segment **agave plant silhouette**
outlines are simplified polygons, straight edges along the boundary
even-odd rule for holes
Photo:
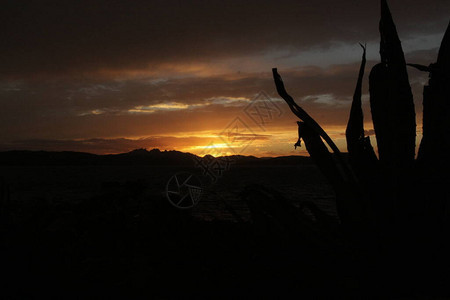
[[[423,135],[416,160],[415,155],[416,136],[415,109],[407,71],[407,66],[399,37],[386,0],[381,0],[381,17],[379,25],[381,62],[373,67],[369,75],[370,103],[371,111],[378,149],[378,158],[371,144],[369,137],[365,135],[361,103],[362,85],[366,61],[366,47],[362,44],[363,52],[362,61],[351,108],[346,133],[348,161],[341,153],[332,140],[316,121],[303,110],[286,91],[284,84],[275,67],[272,71],[278,94],[284,99],[292,111],[300,120],[298,124],[299,139],[295,146],[299,146],[302,138],[308,152],[335,190],[338,214],[344,229],[350,232],[370,231],[381,237],[418,236],[422,232],[424,236],[429,236],[431,232],[439,232],[446,220],[445,212],[449,197],[448,176],[445,176],[449,166],[450,144],[450,23],[447,29],[440,48],[437,62],[427,67],[415,64],[408,65],[430,73],[430,79],[428,85],[424,87],[423,102]],[[331,148],[331,154],[325,144]]]

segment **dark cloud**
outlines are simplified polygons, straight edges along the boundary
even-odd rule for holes
[[[379,1],[360,1],[356,0],[338,1],[325,0],[311,1],[302,0],[268,1],[255,0],[243,1],[234,0],[228,1],[217,0],[201,1],[169,0],[153,1],[117,1],[112,0],[94,1],[81,0],[53,1],[28,1],[13,0],[3,1],[0,16],[2,32],[2,46],[0,50],[0,73],[3,77],[40,76],[47,73],[62,74],[74,72],[82,73],[98,70],[151,69],[166,64],[176,64],[194,61],[208,63],[213,59],[250,55],[273,49],[288,48],[296,51],[314,46],[327,47],[331,42],[342,41],[354,44],[360,41],[378,40],[377,25],[379,17]],[[415,33],[431,33],[442,32],[447,25],[450,2],[446,0],[423,1],[413,0],[406,3],[402,1],[390,1],[392,11],[402,37],[406,38]]]

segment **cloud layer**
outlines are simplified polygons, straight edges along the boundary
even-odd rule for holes
[[[218,134],[238,116],[245,117],[245,109],[262,90],[273,101],[280,101],[275,91],[270,69],[277,66],[285,81],[288,90],[301,105],[325,127],[345,127],[361,54],[357,42],[368,42],[368,63],[366,75],[378,59],[378,1],[214,1],[168,1],[4,1],[0,16],[3,34],[0,50],[0,149],[19,148],[51,148],[110,153],[136,146],[184,149],[205,144],[204,136]],[[408,61],[427,64],[435,60],[440,40],[448,23],[449,1],[428,2],[415,0],[405,6],[403,1],[389,1],[401,36]],[[287,111],[280,117],[271,119],[262,135],[269,136],[258,141],[261,154],[273,151],[274,133],[289,133],[295,138],[295,118]],[[410,69],[410,75],[420,124],[421,90],[427,79],[426,75]],[[366,119],[370,122],[366,96],[364,104]],[[255,131],[262,131],[258,124],[253,124]],[[369,93],[366,83],[364,93]]]

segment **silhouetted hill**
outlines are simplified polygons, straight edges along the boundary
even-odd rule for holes
[[[127,153],[118,154],[114,155],[109,155],[101,156],[104,164],[122,165],[120,164],[129,165],[141,164],[148,165],[185,165],[189,166],[194,165],[196,156],[194,154],[181,152],[177,151],[160,151],[159,149],[155,149],[148,151],[145,149],[138,149]]]
[[[191,166],[195,166],[196,160],[201,158],[193,154],[176,151],[162,151],[155,149],[148,151],[145,149],[137,149],[127,153],[103,155],[99,155],[88,153],[66,151],[60,152],[38,151],[17,151],[19,150],[0,152],[0,165],[7,166],[14,166],[51,165],[56,166],[61,165],[132,165]],[[278,165],[311,163],[311,158],[302,156],[290,156],[270,158],[271,157],[259,158],[252,156],[235,155],[233,156],[221,157],[218,159],[228,159],[232,164],[241,165]],[[206,159],[215,159],[211,155]]]
[[[97,155],[88,153],[64,151],[64,152],[31,151],[18,151],[14,150],[12,151],[0,152],[0,165],[85,165],[98,164],[101,157]]]

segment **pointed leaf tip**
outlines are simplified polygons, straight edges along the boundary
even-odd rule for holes
[[[390,10],[388,4],[386,0],[381,0],[381,11],[382,15],[385,14],[390,14]]]

